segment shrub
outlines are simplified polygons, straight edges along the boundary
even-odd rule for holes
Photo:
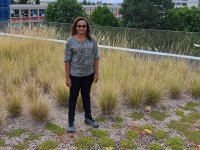
[[[68,106],[69,98],[69,91],[64,81],[61,81],[59,82],[54,85],[52,91],[53,89],[54,96],[57,103],[62,106]]]
[[[199,98],[200,96],[200,83],[199,85],[200,81],[200,76],[199,72],[196,76],[196,78],[195,76],[193,80],[192,78],[190,85],[190,89],[191,95],[195,98]]]
[[[47,102],[40,99],[36,100],[35,101],[30,103],[28,107],[28,112],[32,119],[36,121],[42,121],[46,120],[49,116],[50,112],[50,108]]]
[[[109,114],[109,115],[113,113],[117,106],[118,106],[119,102],[118,100],[120,92],[119,91],[117,86],[112,82],[108,82],[104,83],[103,82],[100,86],[99,84],[98,96],[99,98],[98,103],[101,110],[103,114]]]
[[[26,84],[25,87],[24,91],[25,93],[28,97],[28,98],[33,99],[37,99],[39,96],[39,90],[36,85],[35,82],[30,82]]]
[[[6,121],[6,113],[2,111],[0,111],[0,127],[2,127]]]
[[[6,109],[8,112],[8,113],[11,117],[15,117],[21,114],[22,110],[22,96],[19,95],[19,94],[15,94],[9,97],[7,102]]]

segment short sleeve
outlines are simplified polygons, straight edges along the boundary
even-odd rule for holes
[[[70,47],[70,43],[71,42],[67,41],[64,52],[64,62],[71,62],[72,58],[72,52]]]
[[[95,39],[93,39],[94,47],[94,58],[96,59],[100,59],[98,47],[98,45]]]

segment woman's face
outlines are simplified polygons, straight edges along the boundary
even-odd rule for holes
[[[79,20],[76,26],[77,34],[86,35],[87,27],[87,25],[85,21],[84,20],[80,20],[80,22]]]

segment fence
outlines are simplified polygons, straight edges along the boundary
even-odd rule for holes
[[[95,36],[97,40],[100,45],[104,45],[116,47],[124,47],[132,49],[144,49],[150,51],[168,53],[187,55],[196,56],[200,56],[200,50],[199,48],[194,46],[194,44],[200,44],[200,33],[198,32],[193,32],[171,31],[164,30],[146,29],[139,29],[119,27],[109,27],[95,26],[91,26],[93,33]],[[43,22],[36,25],[35,22],[33,28],[45,28],[52,27],[56,30],[57,34],[57,39],[65,40],[68,36],[69,38],[70,32],[71,24],[62,23],[58,23]],[[18,25],[16,29],[20,29]],[[7,29],[8,33],[10,32]]]

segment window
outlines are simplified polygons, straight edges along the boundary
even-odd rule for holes
[[[11,16],[12,18],[19,17],[19,10],[11,10],[10,14],[11,12]]]
[[[39,12],[39,16],[44,16],[45,12],[45,10],[44,9],[40,9]]]
[[[24,17],[28,17],[29,15],[29,10],[27,9],[22,9],[21,12],[21,16]]]
[[[182,6],[187,6],[187,3],[182,3]]]
[[[31,12],[31,16],[33,17],[37,17],[38,16],[38,12],[37,9],[32,9]]]

